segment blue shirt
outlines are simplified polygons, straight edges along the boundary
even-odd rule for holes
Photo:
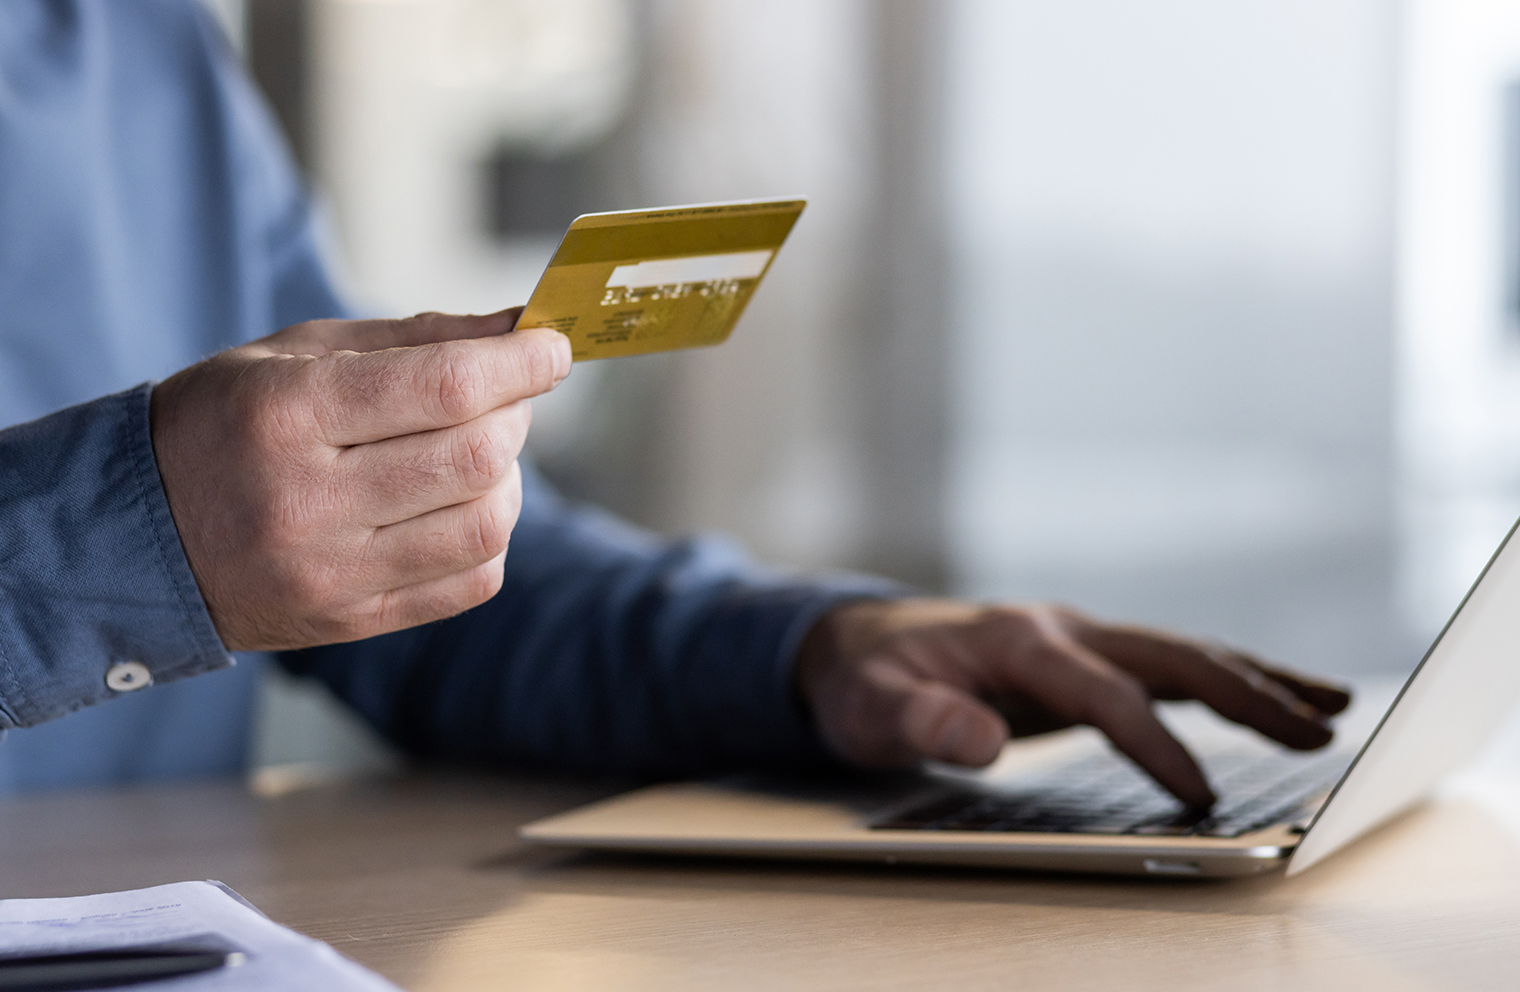
[[[257,657],[234,668],[212,625],[180,546],[155,465],[148,432],[148,384],[212,352],[297,322],[345,313],[323,270],[307,197],[265,108],[196,0],[7,0],[0,4],[0,426],[0,487],[0,729],[0,790],[233,773],[244,768]],[[790,665],[800,639],[817,618],[842,599],[893,592],[888,584],[863,578],[800,581],[765,572],[720,540],[665,543],[594,510],[567,504],[529,470],[501,594],[458,618],[374,639],[285,655],[287,668],[321,679],[393,741],[423,755],[640,773],[681,774],[743,764],[818,761],[825,753],[793,694]],[[150,668],[154,687],[127,694],[106,686],[107,669],[129,659]]]

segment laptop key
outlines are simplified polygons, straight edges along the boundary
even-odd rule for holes
[[[1109,755],[1094,756],[1024,782],[1017,792],[987,793],[960,788],[870,824],[875,829],[1110,835],[1234,837],[1279,823],[1302,819],[1304,804],[1339,778],[1350,758],[1344,754],[1318,755],[1214,755],[1204,762],[1222,799],[1211,811],[1188,811],[1132,767]]]
[[[1075,824],[1068,828],[1067,832],[1080,834],[1111,835],[1122,835],[1129,831],[1133,824],[1133,819],[1120,819],[1096,820]]]

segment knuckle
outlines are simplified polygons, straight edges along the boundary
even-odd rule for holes
[[[479,499],[471,518],[471,532],[467,538],[467,546],[473,558],[482,559],[494,558],[506,550],[515,521],[516,515],[510,506],[503,506],[499,500],[489,498]]]
[[[1028,606],[1027,611],[1032,623],[1044,630],[1054,631],[1059,630],[1065,631],[1082,622],[1082,615],[1072,608],[1060,603],[1041,602]]]
[[[459,421],[471,418],[481,407],[487,391],[487,383],[478,362],[465,353],[457,349],[451,349],[444,354],[438,377],[437,393],[435,400],[438,409],[444,418],[450,421]]]
[[[536,395],[547,391],[554,386],[554,364],[553,353],[549,342],[537,337],[530,338],[524,337],[515,350],[515,373],[523,388],[524,395]]]
[[[496,559],[474,567],[460,577],[461,581],[452,584],[448,591],[431,598],[425,608],[430,619],[439,619],[458,614],[488,601],[500,591],[504,580],[504,570],[501,560]]]
[[[454,459],[456,469],[462,477],[478,486],[490,486],[502,479],[509,470],[516,456],[492,431],[477,427],[466,432],[459,442]]]
[[[1038,604],[1036,608],[1051,617],[1062,620],[1070,620],[1085,619],[1085,614],[1068,604],[1057,601],[1047,601]]]
[[[499,593],[504,583],[504,562],[500,560],[493,560],[473,570],[466,591],[469,601],[465,608],[478,605],[491,599]]]
[[[1139,680],[1125,672],[1113,671],[1096,680],[1086,693],[1085,722],[1100,724],[1128,720],[1139,710],[1148,709],[1149,695]]]
[[[333,612],[328,619],[328,631],[332,641],[356,641],[405,626],[409,623],[401,598],[396,592],[384,592]]]
[[[984,619],[997,638],[1019,652],[1041,661],[1048,661],[1063,653],[1062,646],[1067,641],[1062,627],[1052,616],[1048,608],[1041,605],[1026,606],[1002,606],[989,608]]]
[[[982,614],[981,623],[993,638],[1017,648],[1026,648],[1039,640],[1035,626],[1026,611],[1013,607],[995,606],[986,609]]]
[[[993,613],[991,621],[1002,632],[1008,635],[1026,639],[1040,639],[1041,628],[1035,616],[1026,610],[1003,608]]]
[[[246,376],[241,384],[242,396],[238,412],[265,454],[289,457],[330,445],[329,439],[342,430],[352,418],[353,410],[340,398],[347,393],[374,394],[382,383],[357,381],[350,371],[328,357],[293,356],[274,360],[266,368],[269,374]]]
[[[448,323],[450,316],[437,311],[424,311],[402,319],[397,323],[411,326],[403,329],[404,339],[410,341],[431,341],[439,339],[445,335],[440,326]]]
[[[1022,645],[1023,653],[1036,666],[1040,668],[1063,667],[1070,666],[1073,661],[1068,645],[1038,629],[1026,631]]]
[[[235,378],[230,386],[228,400],[234,421],[227,426],[258,449],[282,449],[292,439],[304,441],[311,412],[311,397],[316,391],[311,388],[312,371],[309,363],[304,362],[282,374],[246,375]]]

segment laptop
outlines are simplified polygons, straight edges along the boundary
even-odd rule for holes
[[[1289,752],[1245,739],[1194,749],[1220,799],[1208,813],[1190,812],[1087,730],[1010,744],[993,768],[977,773],[937,766],[899,775],[854,774],[810,779],[752,776],[651,786],[528,824],[519,831],[525,842],[548,846],[639,852],[931,864],[1106,873],[1228,877],[1304,870],[1424,799],[1444,776],[1475,758],[1520,702],[1520,543],[1517,523],[1357,751]]]

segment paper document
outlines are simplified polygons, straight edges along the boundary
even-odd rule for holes
[[[238,951],[244,955],[242,965],[131,986],[135,990],[173,989],[182,992],[210,990],[320,990],[332,992],[398,992],[395,986],[337,953],[332,947],[274,923],[221,883],[193,881],[115,893],[66,898],[0,900],[0,958],[146,947]]]

